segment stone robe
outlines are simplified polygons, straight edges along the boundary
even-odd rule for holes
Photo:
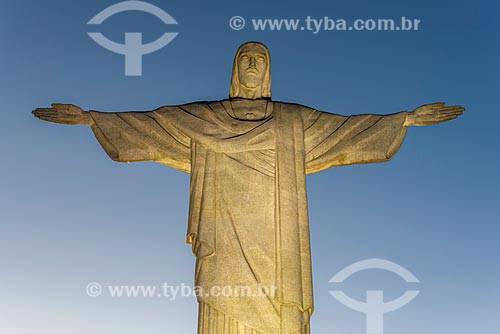
[[[312,275],[306,189],[306,174],[315,173],[335,166],[388,161],[399,149],[406,132],[405,122],[406,112],[387,115],[357,115],[348,117],[322,112],[300,105],[260,99],[243,101],[247,109],[266,108],[263,117],[253,120],[238,119],[234,107],[235,100],[193,103],[179,106],[165,106],[150,112],[133,112],[107,113],[90,111],[95,122],[92,129],[103,148],[113,160],[123,162],[154,161],[191,174],[190,203],[187,240],[192,246],[196,261],[195,285],[203,288],[203,293],[197,297],[200,304],[198,330],[199,334],[255,333],[272,334],[309,333],[309,322],[313,309]],[[262,289],[275,289],[275,295],[235,297],[210,294],[212,287],[247,287],[256,292]]]

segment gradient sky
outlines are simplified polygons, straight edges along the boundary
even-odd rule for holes
[[[254,39],[268,44],[272,56],[273,98],[344,115],[364,113],[388,114],[439,101],[463,105],[468,111],[458,120],[429,127],[411,128],[398,155],[389,163],[334,168],[308,177],[308,187],[316,312],[312,319],[312,334],[362,334],[365,326],[364,315],[344,307],[327,292],[339,288],[355,298],[363,299],[366,290],[384,290],[388,300],[397,297],[410,287],[394,274],[378,270],[358,273],[339,287],[327,281],[345,266],[367,258],[383,258],[401,264],[419,278],[421,294],[410,304],[385,316],[385,334],[491,334],[500,332],[499,195],[498,103],[499,3],[492,1],[307,1],[148,1],[166,10],[180,24],[167,27],[148,13],[130,12],[116,15],[95,29],[85,23],[102,9],[119,1],[4,0],[0,1],[0,95],[2,119],[0,130],[0,334],[195,334],[198,308],[194,299],[88,297],[84,291],[87,283],[148,285],[192,283],[194,262],[190,247],[184,243],[187,224],[189,175],[154,163],[122,164],[110,161],[87,127],[55,125],[37,120],[29,113],[36,107],[48,106],[53,102],[72,103],[87,109],[106,111],[146,110],[193,101],[224,99],[228,94],[232,59],[239,44]],[[421,30],[409,32],[325,31],[315,34],[308,32],[231,30],[227,23],[234,14],[249,18],[333,18],[338,19],[411,17],[421,19]],[[152,41],[166,31],[179,31],[178,37],[166,47],[143,58],[143,77],[125,77],[123,57],[103,49],[87,36],[88,31],[98,31],[121,43],[127,30],[142,32],[146,41]]]

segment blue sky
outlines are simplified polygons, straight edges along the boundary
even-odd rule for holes
[[[116,15],[96,29],[85,22],[115,1],[17,1],[0,2],[1,53],[0,98],[2,102],[0,188],[0,334],[119,334],[196,333],[197,307],[194,299],[87,297],[84,287],[89,283],[150,285],[192,283],[194,258],[185,242],[190,176],[154,163],[120,164],[109,160],[87,127],[58,125],[37,121],[30,110],[57,102],[76,104],[87,110],[115,111],[146,110],[198,100],[225,99],[228,95],[232,59],[239,44],[253,39],[267,44],[272,55],[273,99],[304,104],[321,110],[346,115],[365,113],[387,114],[438,101],[463,105],[468,111],[459,119],[445,124],[410,129],[398,155],[389,163],[334,168],[308,177],[308,188],[316,311],[311,322],[313,334],[364,333],[365,316],[344,307],[327,293],[336,287],[361,300],[366,290],[384,290],[388,300],[397,297],[410,287],[395,275],[381,271],[360,272],[338,287],[327,281],[350,263],[369,258],[382,258],[401,264],[419,278],[421,294],[407,306],[385,316],[385,334],[494,334],[500,330],[498,214],[499,197],[498,104],[499,5],[493,1],[319,1],[299,2],[277,1],[148,1],[167,11],[179,24],[167,27],[148,13],[130,12]],[[421,19],[419,31],[294,31],[254,31],[248,26],[251,18],[302,18],[308,17],[341,19],[410,17]],[[103,49],[87,36],[88,31],[100,31],[114,41],[122,42],[126,31],[141,31],[145,41],[152,41],[168,30],[180,33],[168,46],[143,58],[143,76],[125,77],[123,57]],[[247,26],[238,32],[231,29],[227,21],[237,14],[247,19]]]

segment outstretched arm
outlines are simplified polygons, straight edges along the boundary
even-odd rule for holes
[[[190,173],[190,138],[176,128],[175,115],[171,110],[140,112],[122,112],[116,113],[110,112],[84,111],[79,107],[69,104],[52,104],[52,108],[39,108],[33,111],[34,115],[40,119],[51,122],[62,124],[80,124],[90,126],[97,139],[110,158],[119,162],[152,161],[158,162],[185,172]]]
[[[314,112],[305,123],[305,133],[306,173],[313,173],[333,167],[354,164],[362,164],[388,161],[396,154],[400,147],[406,134],[406,129],[410,126],[424,126],[444,122],[456,118],[464,112],[464,108],[457,106],[446,107],[444,103],[435,103],[422,106],[411,112],[406,111],[388,115],[363,115],[343,116],[321,112]]]

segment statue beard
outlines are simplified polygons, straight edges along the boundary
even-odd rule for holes
[[[254,75],[250,75],[247,74],[242,77],[239,81],[241,85],[247,88],[253,89],[255,88],[262,87],[263,82],[263,78],[259,78],[258,76]]]

